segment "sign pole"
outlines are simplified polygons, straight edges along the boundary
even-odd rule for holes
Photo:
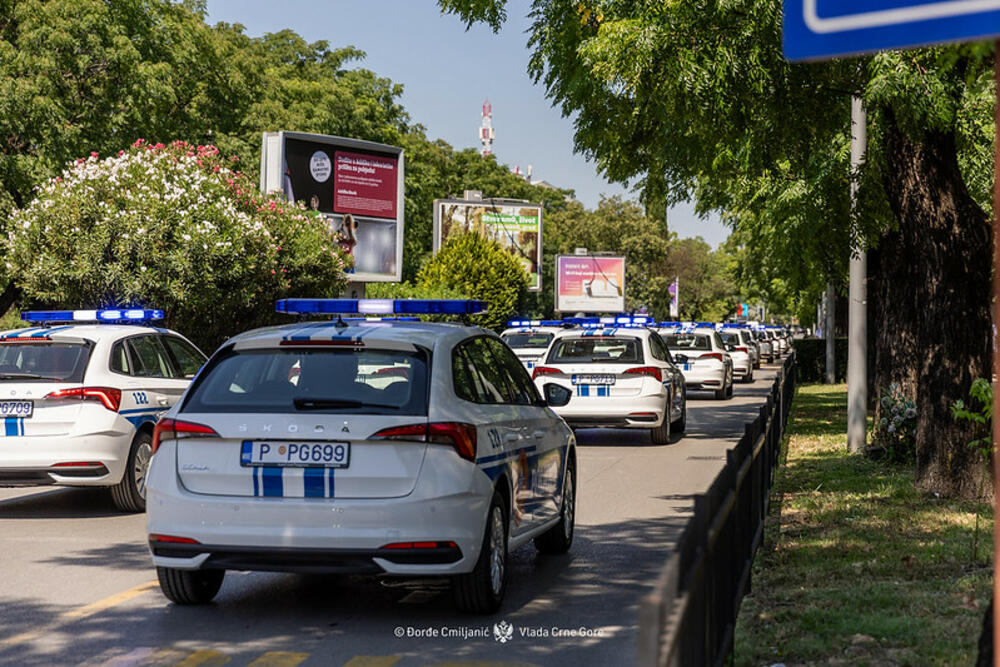
[[[861,453],[866,443],[867,391],[867,275],[866,250],[862,248],[851,256],[849,274],[849,335],[848,368],[848,448],[853,453]],[[851,194],[852,216],[856,209],[859,171],[864,162],[867,141],[866,114],[862,99],[852,96],[851,141]]]
[[[993,225],[992,232],[993,249],[992,294],[992,374],[994,380],[1000,376],[1000,352],[997,333],[1000,329],[1000,38],[995,41],[994,60],[995,98],[995,123],[996,133],[994,155]],[[995,448],[1000,441],[1000,392],[994,381],[993,394],[992,446],[993,460],[994,517],[1000,516],[1000,459]],[[1000,636],[1000,615],[997,611],[997,606],[1000,602],[1000,560],[997,556],[1000,552],[1000,532],[994,524],[993,537],[994,541],[993,576],[993,642]],[[1000,667],[1000,654],[993,645],[994,665]]]

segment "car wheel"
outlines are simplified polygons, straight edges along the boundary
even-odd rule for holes
[[[507,577],[508,538],[506,505],[499,491],[495,489],[488,513],[483,541],[478,560],[472,572],[454,577],[452,587],[456,606],[464,612],[486,614],[495,612],[501,605],[505,592]]]
[[[166,597],[173,602],[180,605],[197,605],[209,603],[218,592],[222,584],[225,574],[225,570],[213,569],[191,570],[183,570],[165,567],[157,567],[157,574],[161,590]]]
[[[732,398],[734,390],[735,379],[731,376],[726,392],[726,398]]]
[[[563,487],[563,495],[560,521],[547,531],[534,539],[534,543],[539,552],[546,554],[562,554],[568,551],[572,543],[575,526],[575,497],[576,493],[575,480],[575,466],[571,460],[567,466]]]
[[[671,424],[671,431],[679,433],[684,433],[686,429],[686,400],[682,409],[682,414],[680,418]]]
[[[118,509],[125,512],[144,512],[146,507],[146,479],[152,452],[152,438],[147,432],[139,432],[132,443],[126,464],[126,468],[122,478],[119,482],[110,488],[112,499]]]
[[[671,431],[670,426],[670,405],[668,404],[664,410],[663,420],[660,426],[650,429],[650,433],[651,439],[654,444],[662,445],[669,444]]]
[[[745,376],[744,381],[745,383],[750,384],[754,382],[753,370],[751,369],[749,373]]]

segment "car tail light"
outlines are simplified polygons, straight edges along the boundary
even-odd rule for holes
[[[736,346],[735,351],[744,353],[748,353],[748,348],[746,347],[737,347]]]
[[[710,358],[715,359],[721,362],[723,361],[723,357],[721,353],[711,352],[713,353],[707,353],[703,354],[698,357],[700,359],[706,359]]]
[[[370,440],[397,440],[422,442],[451,445],[461,457],[470,461],[475,461],[477,452],[477,442],[476,427],[471,424],[456,422],[439,422],[392,427],[379,431],[368,438]]]
[[[220,437],[218,433],[210,427],[200,424],[168,418],[159,419],[153,430],[152,451],[155,454],[163,439],[178,439],[188,437]]]
[[[537,366],[533,369],[532,378],[533,379],[543,375],[561,375],[562,371],[558,369],[550,367],[541,366]]]
[[[423,549],[446,548],[457,548],[457,544],[452,541],[437,541],[428,541],[424,542],[400,542],[383,545],[380,549]]]
[[[646,375],[655,378],[658,382],[662,380],[662,375],[660,369],[656,367],[649,366],[645,367],[640,367],[628,369],[624,371],[625,374]]]
[[[55,400],[60,399],[74,399],[96,401],[101,402],[105,408],[113,412],[117,412],[120,406],[121,400],[121,390],[113,388],[103,387],[77,387],[77,388],[57,390],[46,395],[42,398]]]
[[[149,534],[148,539],[149,542],[187,544],[201,544],[198,541],[191,538],[170,535],[158,534]]]
[[[96,467],[103,466],[102,462],[81,461],[77,462],[62,462],[51,465],[52,468],[73,467]]]

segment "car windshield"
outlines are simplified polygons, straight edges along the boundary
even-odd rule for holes
[[[672,350],[712,350],[711,343],[709,336],[701,334],[669,334],[664,337],[668,347]]]
[[[556,342],[548,357],[548,363],[641,363],[643,358],[640,340],[636,338],[626,337],[595,337],[591,338],[564,338]]]
[[[374,349],[354,350],[298,349],[255,350],[239,352],[230,351],[213,360],[193,387],[183,407],[183,412],[248,412],[293,413],[297,412],[410,415],[426,415],[428,390],[428,354],[420,349],[414,352]]]
[[[90,357],[92,346],[86,343],[61,343],[45,341],[19,342],[0,342],[0,382],[51,381],[79,383],[83,381],[85,371]]]
[[[513,349],[528,348],[546,348],[549,344],[554,336],[552,333],[536,332],[526,332],[522,333],[507,333],[503,334],[502,338],[507,345]]]

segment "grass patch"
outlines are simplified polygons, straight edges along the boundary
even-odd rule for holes
[[[810,664],[888,665],[893,664],[948,665],[974,664],[982,618],[992,589],[992,505],[943,499],[917,491],[912,469],[875,462],[848,453],[846,442],[846,385],[803,385],[796,391],[786,439],[787,460],[778,470],[763,546],[754,563],[751,593],[743,601],[736,629],[735,656],[737,665]],[[973,548],[977,509],[980,513],[978,544]]]

